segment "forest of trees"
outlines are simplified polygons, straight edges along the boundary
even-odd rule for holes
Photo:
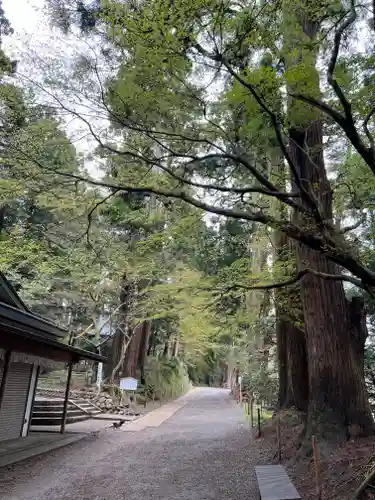
[[[375,427],[370,401],[375,395],[373,324],[375,319],[375,204],[375,14],[372,3],[347,0],[128,0],[46,0],[47,21],[56,34],[75,48],[49,56],[35,50],[16,63],[1,52],[1,144],[2,166],[0,225],[0,261],[2,269],[34,311],[48,316],[69,329],[71,340],[109,355],[106,377],[115,384],[121,375],[144,375],[147,357],[177,358],[186,365],[193,382],[220,385],[241,372],[250,390],[283,409],[292,407],[306,414],[303,444],[314,434],[330,448],[350,437],[372,435]],[[2,37],[12,34],[11,26],[1,10]],[[102,339],[103,316],[111,324],[112,337]]]

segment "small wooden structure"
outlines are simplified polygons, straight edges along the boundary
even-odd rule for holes
[[[256,466],[255,469],[261,500],[300,500],[301,497],[291,481],[283,466],[279,465],[267,465],[265,466]]]
[[[65,394],[63,415],[61,423],[61,434],[65,431],[68,403],[68,399],[73,365],[84,359],[94,361],[105,362],[105,358],[95,353],[91,353],[64,343],[63,338],[67,337],[69,333],[52,322],[30,311],[7,280],[4,275],[0,272],[0,441],[4,441],[28,436],[38,378],[41,368],[68,365],[68,374]]]

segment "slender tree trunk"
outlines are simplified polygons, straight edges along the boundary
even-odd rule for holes
[[[227,374],[227,382],[228,388],[232,391],[235,381],[236,358],[235,350],[234,346],[230,346],[228,350],[226,358]]]
[[[153,326],[152,322],[150,323],[151,327],[147,356],[156,356],[156,351],[158,343],[158,333]]]
[[[177,336],[176,336],[173,341],[172,354],[172,358],[176,358],[178,357],[179,349],[179,340]]]
[[[112,384],[113,383],[118,383],[119,379],[119,370],[117,370],[113,378],[112,374],[120,359],[124,352],[123,345],[129,341],[126,337],[126,332],[129,330],[128,325],[129,305],[132,299],[132,295],[134,291],[127,280],[126,276],[124,275],[121,283],[119,297],[119,301],[121,305],[119,311],[119,323],[112,340],[108,366],[106,372],[110,374]]]
[[[145,383],[145,366],[149,344],[149,342],[151,331],[151,322],[147,321],[143,324],[142,338],[140,345],[138,362],[138,366],[140,371],[140,381],[143,386]]]
[[[0,206],[0,234],[5,230],[6,226],[6,218],[8,206],[4,204]]]
[[[172,344],[172,339],[169,337],[165,342],[163,353],[163,357],[170,359],[172,354],[173,345]]]
[[[163,357],[168,358],[169,348],[169,340],[166,340],[164,346],[163,353]]]
[[[147,357],[148,357],[154,354],[154,347],[156,343],[155,340],[155,335],[151,330],[147,351]]]
[[[108,354],[108,362],[105,366],[105,370],[106,374],[110,377],[113,372],[114,368],[117,364],[120,356],[122,343],[123,341],[122,334],[119,328],[118,328],[115,333],[111,342],[110,351]],[[113,383],[118,382],[118,377],[115,377],[111,382]]]

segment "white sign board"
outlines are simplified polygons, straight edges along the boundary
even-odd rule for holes
[[[103,363],[101,362],[98,363],[97,373],[97,377],[96,384],[99,389],[100,389],[102,381]]]
[[[134,391],[137,389],[137,379],[131,377],[127,377],[125,378],[121,378],[120,381],[120,388],[121,390]]]

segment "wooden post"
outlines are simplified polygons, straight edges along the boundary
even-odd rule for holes
[[[1,412],[1,408],[5,391],[5,388],[7,379],[7,375],[8,373],[11,360],[11,352],[9,349],[5,354],[4,361],[4,365],[2,377],[0,380],[0,410]]]
[[[261,437],[261,416],[260,409],[258,406],[257,410],[258,420],[258,437]]]
[[[277,417],[277,436],[278,454],[278,460],[280,463],[282,458],[281,443],[281,436],[280,421],[280,417]]]
[[[250,415],[251,427],[253,428],[254,415],[253,398],[251,398],[250,411]]]
[[[67,380],[65,394],[63,409],[63,413],[62,418],[60,432],[62,435],[65,431],[65,429],[67,417],[67,413],[69,396],[71,380],[73,365],[73,359],[69,364],[68,369]]]
[[[312,436],[312,443],[314,459],[315,473],[316,484],[317,500],[321,500],[322,496],[321,486],[320,483],[319,462],[318,450],[315,436]]]

